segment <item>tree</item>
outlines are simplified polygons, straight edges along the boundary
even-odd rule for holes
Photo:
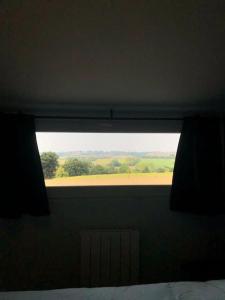
[[[106,174],[106,171],[104,167],[100,165],[94,165],[91,169],[91,174],[93,175],[102,174]]]
[[[114,159],[111,161],[111,166],[114,167],[120,167],[121,165],[121,164],[118,160]]]
[[[157,174],[158,173],[162,173],[166,172],[166,171],[165,167],[160,167],[156,169]]]
[[[64,168],[65,172],[67,172],[69,176],[75,176],[88,175],[90,172],[90,163],[88,162],[79,160],[75,158],[70,158],[66,160],[64,164]]]
[[[129,158],[128,157],[127,164],[129,166],[135,166],[140,160],[140,159],[133,157]]]
[[[125,164],[121,165],[121,167],[119,169],[119,173],[130,173],[130,168],[126,165]]]
[[[117,174],[118,172],[118,168],[116,168],[110,165],[106,166],[105,167],[105,174]]]
[[[146,165],[144,169],[143,168],[143,173],[149,173],[150,171],[148,167]]]
[[[64,165],[63,167],[62,165],[58,167],[55,174],[56,177],[68,177],[69,175],[64,169]]]
[[[45,178],[53,178],[55,175],[56,170],[58,166],[58,155],[56,153],[52,152],[43,152],[41,155],[41,159],[43,171]]]

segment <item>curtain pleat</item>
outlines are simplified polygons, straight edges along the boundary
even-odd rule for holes
[[[171,193],[170,206],[172,210],[193,213],[210,215],[225,212],[224,177],[224,138],[224,119],[209,117],[197,117],[195,118],[186,118],[184,121],[180,139],[176,156]]]
[[[40,157],[37,144],[35,132],[35,122],[33,117],[28,115],[2,114],[0,116],[0,125],[1,139],[0,156],[2,161],[0,170],[1,174],[0,189],[1,194],[0,201],[0,217],[5,218],[17,218],[24,214],[28,214],[36,216],[49,215],[49,206]]]

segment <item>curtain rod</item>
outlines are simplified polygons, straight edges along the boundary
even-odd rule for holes
[[[115,117],[114,114],[114,110],[110,109],[108,117],[106,116],[89,116],[61,115],[56,115],[58,114],[52,115],[47,115],[37,114],[33,113],[34,118],[37,119],[49,119],[68,120],[92,120],[113,121],[162,121],[183,121],[185,116],[193,116],[193,114],[194,113],[190,114],[190,112],[184,116],[180,117]],[[22,114],[20,115],[26,114],[26,112],[19,111],[13,113]],[[194,114],[196,116],[200,116],[201,114],[200,113]],[[218,114],[220,115],[224,116],[224,112]]]
[[[181,121],[184,119],[182,118],[177,118],[179,117],[174,118],[164,117],[150,117],[146,118],[132,117],[118,117],[116,118],[112,116],[108,117],[104,117],[78,116],[56,116],[39,115],[35,116],[35,119],[50,119],[69,120],[93,120],[112,121],[134,121],[138,120],[143,121],[149,121],[153,120],[154,121],[162,120],[168,121],[166,120],[177,121]]]
[[[109,111],[109,115],[108,117],[104,117],[78,116],[61,116],[57,115],[53,116],[48,116],[40,115],[35,118],[42,119],[55,119],[74,120],[97,120],[110,121],[117,120],[121,121],[128,120],[166,120],[183,120],[180,118],[173,118],[163,117],[159,118],[153,117],[145,118],[131,117],[115,118],[114,115],[114,110],[111,108]]]
[[[150,120],[157,121],[164,121],[162,120],[169,121],[181,121],[185,118],[181,117],[133,117],[114,117],[114,113],[113,110],[110,110],[108,118],[107,116],[102,117],[100,116],[82,116],[54,115],[45,115],[33,114],[34,118],[37,119],[49,119],[68,120],[93,120],[112,121],[134,121],[138,120],[143,121],[152,121]],[[14,112],[14,114],[23,115],[27,113],[20,111],[19,111],[18,112]]]
[[[114,111],[112,110],[110,110],[108,118],[107,116],[103,117],[99,116],[71,116],[53,115],[36,115],[35,118],[38,119],[47,119],[76,120],[93,120],[112,121],[138,121],[183,121],[184,119],[184,117],[115,117],[114,115]],[[194,116],[199,116],[202,115],[198,113],[197,115],[195,112]],[[222,115],[224,115],[223,112]],[[193,116],[193,114],[190,115]]]

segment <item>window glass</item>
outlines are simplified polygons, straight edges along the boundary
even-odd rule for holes
[[[139,185],[170,185],[172,182],[172,177],[176,152],[180,135],[176,133],[78,133],[46,132],[37,132],[37,138],[45,179],[46,186],[84,186]]]

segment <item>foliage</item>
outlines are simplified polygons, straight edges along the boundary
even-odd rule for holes
[[[150,172],[149,167],[146,166],[143,170],[143,173],[149,173]]]
[[[119,173],[130,173],[130,168],[126,165],[125,164],[121,165],[121,167],[119,169]]]
[[[64,168],[65,172],[67,172],[69,176],[73,176],[88,175],[90,172],[90,163],[86,161],[82,161],[75,158],[70,158],[66,160],[64,164]]]
[[[94,175],[101,174],[106,174],[105,169],[103,166],[99,165],[96,165],[92,166],[90,170],[90,174]]]
[[[56,153],[52,152],[43,152],[41,155],[41,159],[43,171],[45,178],[53,178],[55,175],[56,170],[58,166],[58,155]]]
[[[118,169],[113,167],[113,166],[108,165],[110,166],[95,165],[91,165],[90,168],[90,174],[94,175],[103,174],[114,174],[118,173]]]
[[[166,168],[162,167],[160,167],[156,169],[157,174],[158,173],[162,173],[166,172]]]
[[[112,166],[106,166],[105,169],[105,174],[116,174],[120,171],[117,170],[119,169]]]
[[[127,165],[130,166],[135,166],[140,160],[140,159],[133,157],[131,157],[127,159]]]
[[[42,154],[42,160],[45,178],[60,177],[82,176],[87,175],[102,175],[107,174],[146,173],[158,173],[171,172],[173,171],[174,159],[172,158],[152,158],[129,156],[119,156],[104,158],[83,158],[81,157],[59,158],[55,153],[50,152]],[[55,164],[52,159],[50,162],[50,157],[56,159],[57,163]]]
[[[55,174],[55,177],[68,177],[69,176],[68,172],[66,172],[63,165],[62,165],[58,167]]]
[[[120,167],[121,165],[121,164],[118,160],[114,159],[111,161],[111,166],[114,167]]]

